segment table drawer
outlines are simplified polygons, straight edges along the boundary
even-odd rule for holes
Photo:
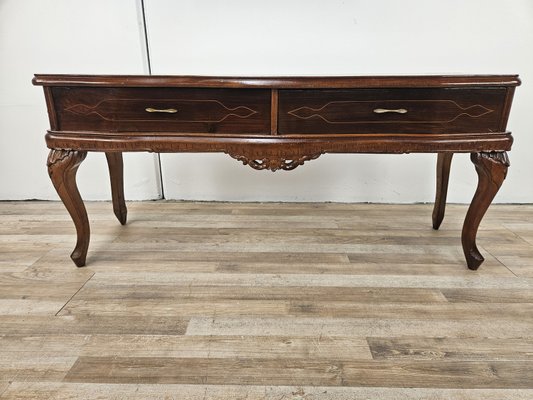
[[[489,88],[426,88],[404,89],[392,88],[388,89],[308,90],[279,90],[279,116],[278,127],[280,134],[344,134],[367,133],[454,133],[481,132],[496,132],[501,130],[503,111],[507,89],[499,87]]]
[[[73,130],[115,132],[169,132],[194,133],[266,134],[270,133],[270,91],[261,89],[164,88],[101,88],[79,87],[53,87],[52,92],[60,130]]]

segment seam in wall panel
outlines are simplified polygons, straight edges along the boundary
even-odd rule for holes
[[[137,0],[137,8],[139,13],[139,17],[141,28],[141,34],[144,44],[143,48],[144,50],[145,66],[147,70],[148,75],[152,75],[152,72],[149,43],[146,19],[146,15],[145,0]],[[155,153],[156,161],[157,176],[156,178],[159,183],[159,196],[161,199],[165,199],[164,185],[163,183],[162,168],[161,157],[160,153]]]

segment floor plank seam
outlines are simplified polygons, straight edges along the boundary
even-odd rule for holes
[[[93,273],[81,286],[67,301],[55,314],[54,316],[58,316],[59,314],[68,304],[85,286],[89,281],[90,280],[94,277],[95,273],[93,271]]]
[[[509,271],[511,272],[514,277],[519,278],[521,277],[517,275],[517,274],[502,261],[501,261],[499,257],[494,254],[484,246],[480,246],[483,250],[484,251],[491,256],[496,260],[504,267]],[[520,238],[520,239],[524,240],[521,238]]]
[[[11,385],[11,383],[14,381],[12,380],[8,382],[8,385],[3,388],[4,389],[0,391],[0,399],[4,398],[4,394],[7,393],[8,390]]]
[[[529,242],[528,240],[523,238],[520,234],[518,234],[504,225],[503,223],[501,226],[501,227],[515,236],[515,237],[523,242],[524,242],[524,244],[532,245],[533,247],[533,243]]]
[[[42,255],[35,260],[31,265],[27,266],[24,271],[26,271],[30,269],[35,267],[36,264],[37,266],[39,262],[46,257],[52,252],[58,248],[62,246],[53,246],[52,248],[47,251]]]

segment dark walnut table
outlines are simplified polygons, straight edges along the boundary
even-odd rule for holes
[[[84,266],[90,237],[88,217],[76,184],[76,172],[88,151],[105,152],[109,166],[114,212],[121,224],[125,224],[127,212],[124,198],[122,152],[140,151],[157,152],[222,152],[257,170],[291,170],[326,153],[437,153],[437,187],[432,228],[438,229],[444,216],[449,173],[453,153],[470,153],[478,175],[478,186],[466,215],[462,232],[462,244],[468,267],[476,270],[484,260],[476,246],[476,234],[482,218],[505,178],[509,162],[506,151],[510,150],[513,138],[506,128],[515,88],[521,83],[517,75],[488,76],[277,77],[118,76],[34,75],[33,84],[43,86],[51,127],[45,138],[49,148],[48,169],[52,182],[73,220],[77,233],[77,243],[71,257],[78,267]]]

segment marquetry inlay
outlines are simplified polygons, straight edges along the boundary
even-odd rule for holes
[[[472,118],[478,118],[495,111],[480,104],[464,107],[452,100],[390,100],[354,101],[349,101],[331,101],[320,107],[315,108],[306,106],[301,107],[288,111],[288,114],[300,119],[307,119],[318,118],[330,124],[370,124],[374,123],[378,124],[387,123],[450,123],[464,116]],[[425,106],[434,103],[434,109],[438,111],[437,118],[428,119],[418,113],[419,118],[415,119],[411,117],[417,114],[417,106],[425,102]],[[390,105],[394,108],[401,106],[404,112],[395,114],[393,118],[382,119],[373,112],[377,107],[391,108]],[[353,118],[355,114],[358,118]]]
[[[197,122],[216,123],[221,122],[230,117],[234,117],[245,119],[259,112],[246,106],[229,107],[217,100],[208,99],[202,100],[180,99],[105,99],[95,105],[79,104],[75,104],[65,108],[65,111],[80,115],[95,115],[107,121],[147,121],[162,120],[170,122],[174,121],[181,122]],[[154,104],[160,104],[171,105],[178,110],[171,118],[161,118],[160,114],[152,114],[150,118],[142,118],[146,113],[134,114],[131,110],[135,111],[135,109],[144,110]],[[194,108],[199,108],[202,112],[203,118],[195,119],[191,119],[189,114],[180,112],[180,107],[189,109]],[[120,117],[125,108],[128,116]]]

